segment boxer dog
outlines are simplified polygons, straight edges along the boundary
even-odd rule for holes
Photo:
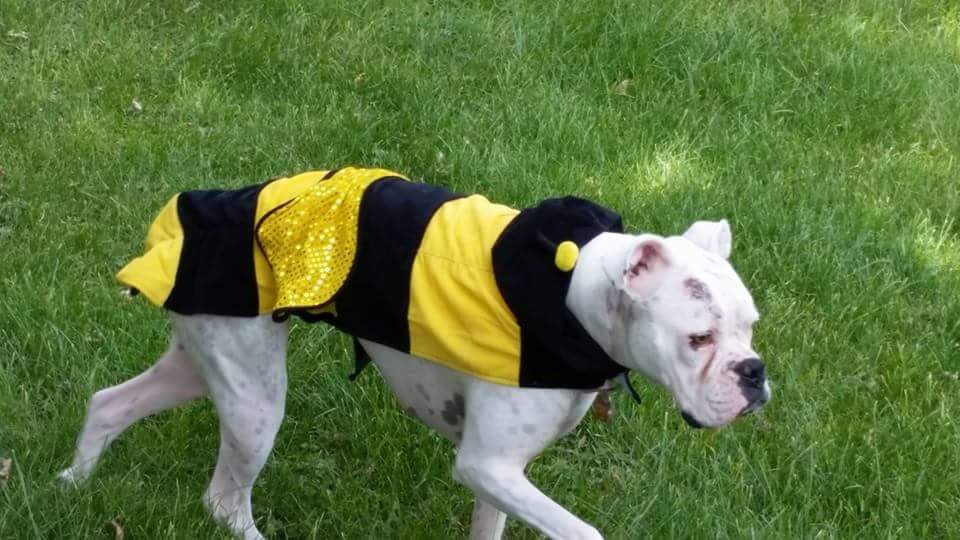
[[[684,420],[693,427],[720,427],[764,405],[771,397],[764,366],[752,346],[752,327],[759,317],[750,294],[729,262],[732,240],[728,222],[697,221],[681,236],[664,237],[652,234],[601,233],[582,246],[564,301],[570,312],[614,362],[669,390]],[[221,444],[215,471],[203,499],[212,516],[245,540],[261,539],[251,509],[251,490],[271,450],[283,417],[287,385],[285,365],[288,325],[265,315],[246,317],[170,314],[173,332],[167,349],[153,367],[126,382],[93,394],[72,464],[58,476],[67,485],[78,485],[89,477],[107,446],[136,420],[204,396],[213,400],[220,418]],[[470,539],[500,539],[508,515],[554,539],[593,540],[602,538],[599,532],[536,488],[525,476],[525,466],[553,442],[573,430],[602,390],[531,388],[496,384],[363,338],[358,342],[372,359],[403,408],[456,445],[453,478],[475,494]]]

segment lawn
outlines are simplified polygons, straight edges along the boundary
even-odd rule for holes
[[[0,455],[12,459],[11,477],[0,490],[0,538],[113,538],[105,523],[119,516],[129,538],[228,538],[207,519],[199,499],[216,461],[217,424],[210,403],[201,402],[143,421],[115,442],[90,484],[77,492],[59,490],[51,480],[68,463],[90,393],[141,372],[162,352],[169,328],[163,314],[143,301],[121,299],[112,274],[141,248],[147,224],[163,202],[180,189],[248,185],[282,173],[347,164],[378,165],[519,207],[562,193],[587,197],[622,212],[628,230],[678,234],[695,219],[727,217],[735,231],[733,259],[763,314],[755,339],[774,384],[774,400],[762,413],[715,433],[686,428],[665,392],[642,382],[643,406],[618,394],[616,420],[605,425],[590,418],[532,465],[529,475],[544,491],[613,538],[960,538],[960,6],[954,2],[873,0],[839,2],[761,1],[381,2],[65,1],[0,0]],[[254,495],[255,517],[269,538],[465,538],[473,499],[451,479],[452,446],[402,414],[374,370],[349,384],[350,341],[329,328],[297,324],[292,331],[288,415]],[[509,538],[538,538],[530,529],[511,521]]]

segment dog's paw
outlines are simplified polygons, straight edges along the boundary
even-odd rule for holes
[[[569,536],[563,537],[572,540],[604,540],[602,534],[595,528],[589,525],[583,524],[587,526],[579,528],[575,531],[570,531]]]
[[[70,467],[65,469],[58,474],[56,478],[56,483],[61,487],[67,489],[71,489],[81,486],[87,479],[88,475],[80,473],[74,467]]]
[[[590,530],[586,531],[583,536],[584,540],[604,540],[603,535],[596,529],[590,526]]]

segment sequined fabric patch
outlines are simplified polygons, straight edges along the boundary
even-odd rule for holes
[[[277,285],[277,297],[274,312],[293,309],[311,309],[327,305],[344,283],[351,268],[356,252],[360,203],[365,190],[372,182],[385,177],[406,178],[394,172],[382,169],[344,168],[328,179],[318,181],[315,186],[265,217],[258,226],[257,233],[260,245],[272,268]]]

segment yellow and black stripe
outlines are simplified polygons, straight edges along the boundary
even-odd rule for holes
[[[270,266],[254,239],[254,225],[271,211],[295,199],[327,175],[329,171],[310,171],[290,177],[278,178],[268,182],[235,190],[212,190],[183,192],[171,198],[154,220],[147,233],[145,253],[131,261],[118,272],[117,279],[158,306],[183,314],[199,313],[238,316],[252,316],[273,311],[276,295],[276,286]]]
[[[186,192],[173,199],[156,219],[148,237],[148,253],[123,269],[118,277],[157,304],[180,313],[208,313],[243,316],[272,312],[278,320],[293,314],[309,321],[323,320],[358,338],[370,340],[499,384],[536,387],[595,388],[626,370],[612,361],[566,308],[565,299],[577,249],[601,232],[622,230],[619,216],[590,202],[575,198],[553,199],[521,212],[476,195],[463,197],[439,187],[411,182],[391,171],[348,168],[331,172],[317,171],[235,191]],[[358,370],[363,366],[358,349]]]

